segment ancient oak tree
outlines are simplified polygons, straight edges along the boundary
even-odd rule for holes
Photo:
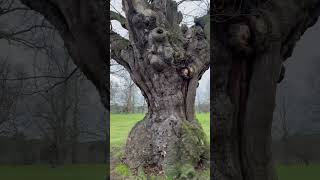
[[[209,67],[209,37],[208,33],[209,25],[209,16],[201,17],[197,20],[203,22],[191,27],[180,25],[183,16],[177,9],[178,4],[171,0],[122,0],[126,18],[115,12],[111,12],[110,16],[111,20],[117,20],[129,31],[130,39],[126,39],[111,30],[109,35],[110,39],[111,57],[126,68],[148,102],[148,112],[143,120],[135,125],[128,138],[125,150],[126,157],[125,161],[130,168],[135,169],[143,167],[146,171],[150,170],[157,173],[165,172],[168,176],[179,178],[185,176],[193,176],[195,169],[202,169],[208,164],[209,154],[209,149],[205,134],[195,117],[194,105],[196,90],[198,82],[202,75]],[[22,3],[46,17],[58,30],[75,63],[94,84],[99,91],[106,108],[109,100],[109,96],[107,76],[109,56],[107,57],[108,45],[107,40],[106,13],[108,9],[104,0],[96,0],[92,1],[82,0],[67,1],[63,0],[21,0]],[[183,176],[184,168],[189,169],[189,174]]]
[[[128,138],[125,150],[126,157],[125,161],[130,168],[137,169],[142,166],[147,170],[158,171],[159,173],[163,171],[168,175],[178,178],[184,175],[182,169],[187,166],[193,169],[202,168],[208,164],[209,156],[209,150],[205,135],[195,116],[194,106],[196,90],[199,80],[203,74],[209,67],[209,42],[208,37],[204,30],[205,26],[196,25],[191,27],[180,25],[182,19],[182,15],[177,9],[177,2],[169,0],[156,0],[149,2],[142,0],[123,0],[123,8],[126,17],[113,13],[114,19],[119,21],[129,32],[129,41],[123,38],[115,32],[110,32],[111,40],[111,57],[124,66],[130,74],[133,80],[141,90],[148,104],[148,112],[143,120],[136,124],[131,131]]]
[[[213,82],[211,91],[212,101],[212,110],[213,146],[212,152],[213,158],[211,174],[218,180],[270,180],[277,179],[273,167],[271,151],[271,127],[275,102],[275,95],[277,84],[283,78],[284,72],[282,64],[291,54],[297,41],[304,32],[317,21],[320,11],[320,0],[249,0],[245,1],[237,0],[215,0],[214,3],[212,28],[213,32],[212,42],[213,58]]]

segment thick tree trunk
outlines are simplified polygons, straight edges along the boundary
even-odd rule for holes
[[[146,171],[161,173],[161,171],[165,171],[168,176],[183,176],[182,168],[189,167],[193,169],[204,167],[209,159],[209,151],[206,136],[201,126],[195,118],[194,109],[194,101],[196,89],[198,81],[197,77],[189,80],[182,78],[175,68],[169,68],[164,72],[158,73],[152,68],[147,67],[146,74],[141,81],[137,81],[137,84],[145,87],[144,94],[148,103],[148,112],[145,118],[136,124],[129,135],[126,146],[126,162],[131,168],[136,169],[140,167],[144,167]],[[133,74],[133,79],[137,79]]]
[[[272,156],[270,147],[271,143],[271,129],[273,112],[275,105],[275,95],[277,82],[280,72],[282,61],[280,57],[280,43],[273,43],[269,48],[259,55],[252,58],[248,56],[242,57],[242,54],[234,54],[234,52],[226,52],[226,48],[221,46],[216,48],[221,52],[225,52],[226,55],[216,56],[225,62],[222,64],[217,63],[216,70],[213,75],[220,78],[213,86],[213,116],[214,147],[213,154],[215,154],[215,175],[217,179],[251,180],[262,179],[270,180],[275,178],[272,163]]]
[[[248,1],[240,6],[240,13],[235,12],[232,3],[223,3],[218,6],[218,2],[223,1],[216,1],[214,29],[213,46],[214,71],[213,76],[215,80],[212,86],[212,109],[213,147],[213,160],[212,173],[215,179],[222,180],[272,180],[277,179],[273,165],[271,150],[271,129],[277,83],[284,76],[281,72],[282,62],[291,55],[295,43],[306,29],[314,23],[319,14],[318,9],[313,7],[319,6],[318,2],[310,0],[304,3],[296,1],[280,0],[276,1]],[[306,11],[310,11],[308,16],[299,16],[299,14]],[[302,18],[294,19],[298,16]]]
[[[112,50],[113,57],[128,70],[133,80],[137,85],[146,99],[148,106],[148,112],[145,118],[136,124],[130,133],[126,144],[125,153],[126,157],[125,161],[130,168],[137,170],[142,167],[146,173],[163,173],[175,179],[184,178],[194,178],[196,169],[203,169],[208,166],[209,158],[209,146],[207,142],[205,133],[198,122],[195,118],[195,98],[198,82],[204,72],[209,66],[209,44],[202,26],[185,27],[180,27],[181,15],[177,10],[177,3],[170,0],[156,0],[149,4],[141,0],[128,1],[123,1],[124,11],[126,12],[127,22],[125,27],[129,30],[130,36],[130,46],[124,51],[116,51],[115,47]],[[110,36],[117,36],[113,32]],[[111,43],[111,47],[116,46]]]

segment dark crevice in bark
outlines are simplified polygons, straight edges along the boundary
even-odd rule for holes
[[[184,101],[183,99],[184,103],[184,112],[186,116],[186,120],[189,120],[187,116],[188,112],[187,111],[188,107],[187,109],[188,104],[186,103],[188,103],[187,100],[187,96],[189,84],[189,80],[185,80],[184,85],[182,87],[184,88],[182,92],[184,92],[185,96],[184,94]]]
[[[244,169],[245,165],[243,164],[244,160],[241,155],[242,154],[244,142],[242,142],[243,134],[243,123],[245,120],[245,116],[247,97],[249,88],[250,81],[249,83],[250,77],[250,65],[248,62],[249,60],[245,58],[241,58],[233,61],[230,69],[228,90],[231,101],[234,107],[234,124],[235,122],[234,129],[235,134],[234,137],[237,137],[236,145],[237,149],[237,156],[239,159],[238,161],[240,164],[241,177],[245,177],[246,170]],[[237,53],[234,57],[240,57]]]
[[[244,128],[244,122],[246,118],[246,113],[245,115],[247,103],[249,91],[250,83],[250,79],[251,77],[249,69],[250,69],[250,65],[246,62],[244,62],[242,63],[241,72],[240,87],[239,106],[238,123],[239,121],[239,138],[240,136],[239,143],[239,150],[240,154],[241,154],[245,153],[243,151],[243,147],[241,146],[245,145],[245,141],[244,143],[243,140],[244,132],[243,134]],[[240,155],[241,169],[243,177],[243,179],[246,179],[247,176],[244,161],[245,163],[245,159]]]

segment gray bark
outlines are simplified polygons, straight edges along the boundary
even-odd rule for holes
[[[195,175],[194,171],[207,165],[209,151],[204,132],[195,117],[194,105],[195,101],[195,95],[198,82],[204,72],[209,66],[209,42],[203,28],[199,26],[194,26],[190,28],[178,26],[182,19],[182,14],[177,11],[177,4],[170,0],[157,0],[150,3],[141,0],[129,1],[123,1],[123,6],[127,18],[126,27],[129,31],[130,35],[130,40],[127,48],[119,53],[113,50],[113,53],[118,54],[118,59],[114,59],[124,66],[129,72],[133,80],[140,89],[147,101],[148,107],[148,112],[145,118],[134,126],[129,135],[126,145],[125,151],[126,157],[125,161],[130,168],[137,170],[142,166],[146,173],[153,172],[160,173],[165,172],[165,174],[176,179],[186,177],[190,177]],[[182,169],[190,166],[192,172],[185,175]]]
[[[277,83],[284,77],[280,71],[283,63],[291,54],[295,44],[306,29],[315,23],[320,13],[319,9],[320,5],[319,1],[314,0],[304,1],[289,1],[285,0],[257,1],[252,0],[241,4],[240,11],[234,11],[232,2],[215,1],[213,29],[214,33],[213,42],[213,52],[214,68],[213,75],[215,82],[212,86],[213,101],[212,106],[213,150],[213,177],[220,180],[270,180],[277,179],[273,166],[271,150],[271,128]]]

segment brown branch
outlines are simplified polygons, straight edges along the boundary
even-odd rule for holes
[[[119,22],[123,28],[127,29],[126,24],[126,18],[124,17],[119,13],[112,11],[110,11],[110,20],[115,20]]]
[[[58,86],[65,83],[77,72],[78,68],[77,66],[64,80],[57,82],[48,88],[36,91],[29,93],[22,93],[22,95],[30,96],[31,95],[37,94],[43,92],[47,92],[52,90]]]
[[[130,41],[124,38],[115,32],[111,31],[110,32],[110,40],[111,58],[113,59],[118,63],[123,66],[129,71],[132,69],[131,65],[133,62],[133,54],[132,56],[133,50],[131,46]]]

